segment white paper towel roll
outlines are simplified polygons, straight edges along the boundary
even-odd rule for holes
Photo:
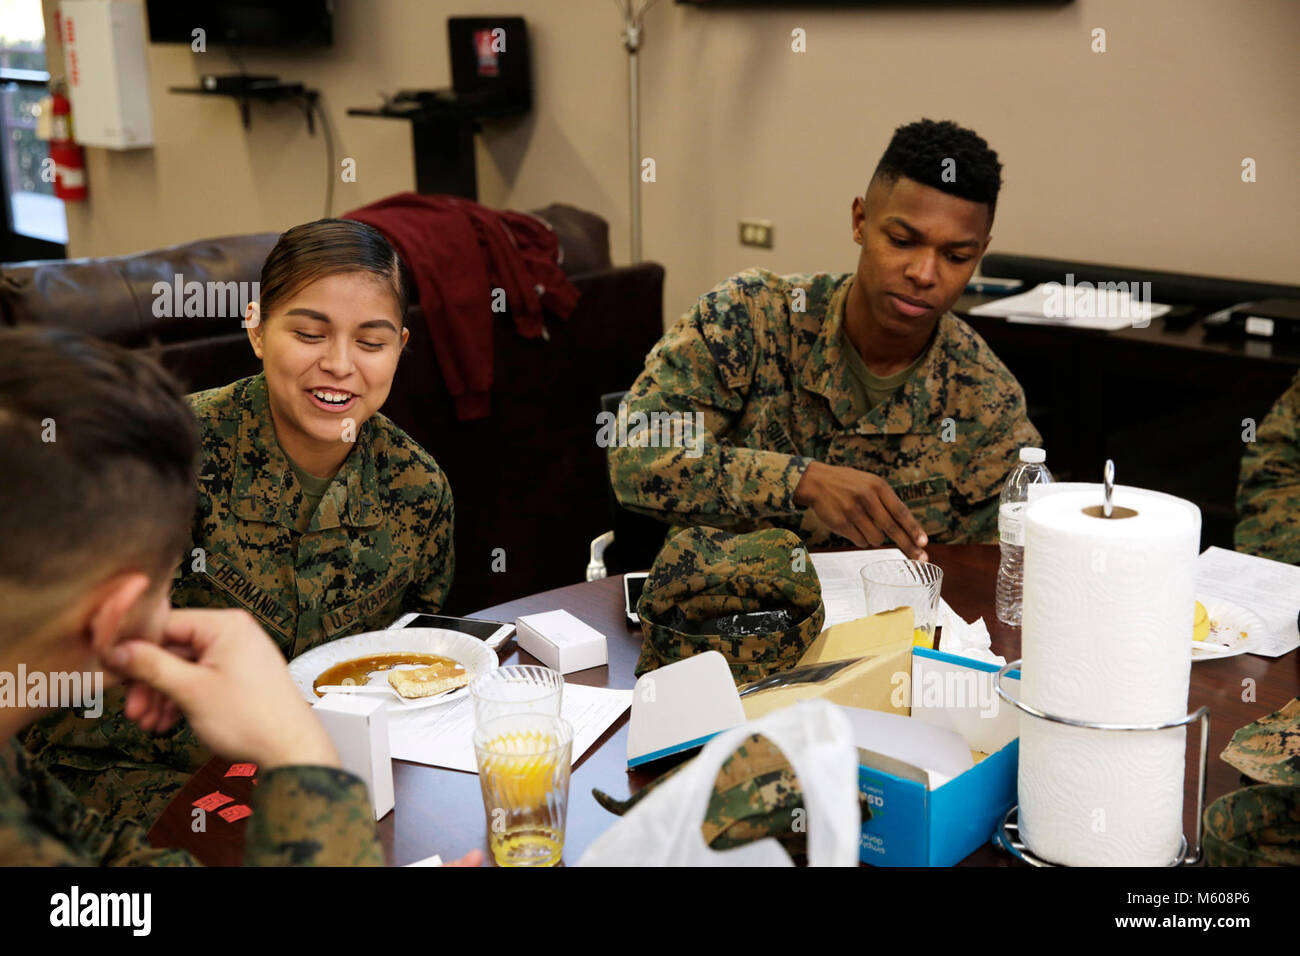
[[[1165,866],[1175,858],[1181,838],[1185,764],[1185,728],[1150,733],[1106,732],[1048,723],[1022,714],[1019,756],[1018,823],[1022,837],[1035,854],[1053,863],[1070,866]]]
[[[1180,498],[1116,485],[1114,507],[1137,512],[1129,517],[1105,519],[1085,512],[1103,501],[1102,487],[1098,484],[1037,497],[1026,509],[1021,691],[1025,702],[1052,714],[1098,723],[1160,723],[1186,715],[1200,520],[1199,509]],[[1165,865],[1176,855],[1181,829],[1185,730],[1145,733],[1080,730],[1022,715],[1019,782],[1020,826],[1031,851],[1051,861],[1073,865]]]

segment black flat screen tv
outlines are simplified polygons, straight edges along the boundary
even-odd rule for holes
[[[151,42],[192,44],[195,29],[204,29],[206,43],[214,45],[260,47],[318,47],[332,45],[333,0],[147,0],[146,8]]]

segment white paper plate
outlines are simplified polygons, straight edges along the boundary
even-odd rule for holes
[[[1234,656],[1249,652],[1250,638],[1265,634],[1266,627],[1263,621],[1257,614],[1232,603],[1213,598],[1198,596],[1198,600],[1206,608],[1211,624],[1211,630],[1205,641],[1231,645],[1229,650],[1202,648],[1200,642],[1192,640],[1192,661],[1205,661]]]
[[[317,647],[288,662],[291,676],[306,700],[313,703],[321,699],[312,688],[319,676],[332,666],[362,657],[388,653],[410,652],[436,655],[454,659],[464,667],[471,680],[500,666],[497,654],[477,638],[455,631],[432,628],[408,628],[400,630],[374,631],[342,638]],[[434,697],[405,700],[394,697],[388,698],[388,710],[402,712],[440,706],[465,698],[469,692],[468,685]],[[387,671],[371,674],[367,684],[388,686]]]

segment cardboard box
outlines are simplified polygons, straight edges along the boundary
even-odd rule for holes
[[[873,815],[861,828],[860,860],[880,866],[952,866],[989,841],[1007,811],[1016,803],[1018,758],[1018,711],[993,693],[992,680],[998,666],[918,647],[912,651],[912,673],[908,689],[911,718],[958,732],[981,757],[972,768],[934,789],[912,779],[867,766],[859,766],[859,788]],[[1012,670],[1003,682],[1015,694],[1020,672]]]
[[[388,731],[387,697],[340,694],[328,694],[313,705],[315,712],[338,751],[343,768],[362,778],[369,792],[376,822],[393,809],[395,803],[391,755]]]
[[[518,646],[550,668],[563,674],[608,664],[608,650],[605,636],[563,609],[521,617],[516,620],[516,638]]]
[[[851,659],[855,662],[826,680],[765,690],[741,697],[748,720],[801,700],[819,696],[842,706],[906,715],[956,733],[966,740],[976,760],[973,768],[930,790],[922,773],[891,773],[876,766],[859,765],[859,788],[873,815],[862,827],[860,860],[881,866],[951,866],[987,842],[1007,811],[1016,803],[1019,712],[996,696],[991,682],[998,666],[963,657],[912,646],[913,624],[911,609],[903,608],[838,625],[823,632],[800,660],[799,667]],[[1003,682],[1014,692],[1019,674],[1013,671]]]
[[[801,700],[819,698],[844,706],[906,714],[908,710],[905,683],[909,674],[913,636],[913,616],[910,608],[901,608],[865,618],[839,624],[822,632],[800,659],[796,668],[772,676],[772,680],[785,683],[755,691],[747,688],[742,699],[746,719],[752,720]],[[810,682],[795,682],[807,669],[842,661],[849,663],[828,677]]]
[[[821,634],[793,669],[773,676],[772,686],[738,695],[722,656],[712,651],[645,674],[637,683],[629,741],[629,767],[703,745],[719,731],[806,699],[824,698],[851,712],[856,709],[897,715],[955,733],[965,740],[975,762],[969,769],[934,787],[926,783],[932,776],[892,758],[874,760],[874,766],[859,765],[859,788],[873,815],[862,827],[859,850],[861,861],[882,866],[951,866],[986,843],[1016,800],[1019,712],[996,696],[992,681],[998,666],[914,646],[912,610],[905,608],[834,626]],[[819,680],[800,680],[800,670],[844,661],[846,666]],[[1003,683],[1015,694],[1019,675],[1012,671]],[[859,737],[860,749],[872,741]],[[744,718],[734,711],[739,702]]]
[[[800,661],[800,666],[854,658],[858,661],[819,685],[799,685],[742,697],[748,719],[798,700],[818,695],[842,705],[905,715],[957,733],[966,740],[976,760],[972,768],[932,790],[923,782],[925,774],[889,773],[879,767],[859,766],[859,789],[874,815],[862,828],[860,860],[882,866],[951,866],[987,842],[1007,811],[1016,803],[1019,717],[1015,708],[995,695],[992,680],[998,666],[963,657],[912,646],[913,622],[910,609],[903,608],[835,626],[823,632]],[[1014,694],[1019,672],[1010,672],[1004,683]]]

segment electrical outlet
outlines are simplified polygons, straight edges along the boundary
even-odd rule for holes
[[[773,248],[773,222],[766,220],[741,220],[739,224],[739,240],[742,245],[752,246],[769,249]]]

